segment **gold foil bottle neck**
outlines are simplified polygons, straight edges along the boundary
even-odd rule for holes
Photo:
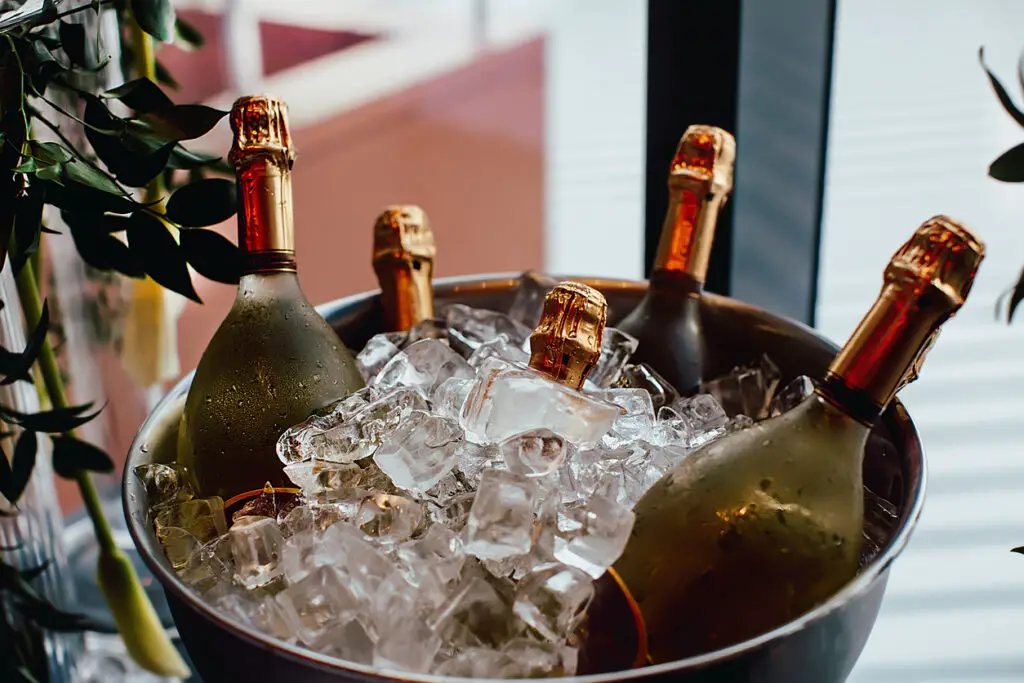
[[[678,183],[695,180],[708,184],[710,192],[717,194],[727,194],[732,191],[736,148],[734,137],[726,131],[715,126],[699,125],[690,125],[681,139],[670,168],[669,181],[670,186]]]
[[[381,297],[386,326],[392,331],[403,331],[434,315],[432,280],[436,247],[434,236],[427,215],[418,205],[396,205],[387,207],[378,217],[374,225],[372,262],[381,287]]]
[[[531,354],[530,367],[547,375],[551,378],[575,389],[581,388],[586,377],[596,364],[600,356],[607,311],[607,304],[604,296],[597,290],[577,282],[565,281],[554,286],[545,297],[541,319],[530,339]]]
[[[397,205],[387,207],[377,218],[374,229],[373,263],[388,262],[396,260],[407,261],[419,260],[433,262],[436,255],[436,246],[434,237],[427,214],[417,205]]]
[[[939,215],[926,221],[904,245],[893,256],[884,274],[885,283],[913,287],[920,290],[926,287],[934,287],[947,297],[951,308],[955,310],[962,306],[973,284],[977,270],[985,254],[984,244],[964,225],[946,216]]]
[[[235,101],[230,114],[230,123],[233,134],[233,143],[229,155],[229,161],[236,167],[255,157],[270,157],[284,162],[290,166],[295,156],[295,151],[290,138],[287,111],[287,106],[283,100],[268,95],[243,96]]]

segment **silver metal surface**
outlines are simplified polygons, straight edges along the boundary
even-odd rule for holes
[[[906,545],[924,502],[925,466],[920,442],[910,417],[898,401],[893,403],[872,435],[865,460],[865,483],[876,493],[891,500],[899,509],[899,523],[882,552],[845,588],[811,612],[762,636],[720,651],[672,663],[602,675],[582,676],[564,680],[599,683],[616,680],[668,680],[698,683],[841,683],[849,674],[874,624],[884,591],[890,565]],[[348,663],[275,640],[211,609],[177,579],[146,521],[147,502],[144,489],[130,471],[144,462],[173,462],[178,421],[191,379],[191,374],[173,388],[144,423],[128,455],[123,485],[124,503],[129,529],[146,563],[163,586],[183,640],[198,671],[208,683],[231,680],[317,683],[380,680],[403,681],[446,681],[445,677],[381,672],[367,666]],[[821,376],[837,348],[805,326],[724,297],[707,294],[702,301],[702,321],[710,345],[706,376],[714,376],[767,353],[782,370],[782,383],[801,374]],[[503,311],[511,304],[517,284],[517,273],[438,280],[434,285],[438,309],[453,301]],[[341,299],[318,308],[349,347],[359,349],[378,328],[380,313],[376,291]],[[613,325],[640,300],[647,283],[581,277],[577,279],[604,292],[609,302],[609,324]]]

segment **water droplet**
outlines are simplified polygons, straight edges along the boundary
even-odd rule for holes
[[[762,442],[762,446],[765,447],[769,447],[771,444],[771,440],[769,439],[767,439]]]
[[[206,403],[212,403],[212,396],[208,395],[205,398]]]
[[[140,451],[143,453],[148,453],[149,451],[149,447],[148,443],[142,443],[140,447]]]
[[[237,385],[233,384],[231,386],[231,390],[233,391],[237,391],[238,389]]]
[[[239,408],[243,406],[243,401],[239,400],[237,404]]]

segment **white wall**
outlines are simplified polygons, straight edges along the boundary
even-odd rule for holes
[[[993,308],[999,293],[1014,282],[1024,262],[1024,185],[1005,185],[986,177],[987,165],[1001,152],[1024,140],[1024,132],[1000,108],[976,59],[979,45],[1019,102],[1024,102],[1014,66],[1024,41],[1024,3],[1012,0],[839,0],[817,321],[821,331],[835,340],[845,339],[878,292],[881,271],[893,251],[924,219],[943,212],[970,224],[987,243],[987,256],[967,305],[947,327],[924,367],[921,379],[901,394],[921,431],[930,469],[929,492],[923,518],[906,554],[895,563],[881,618],[851,679],[852,683],[1024,681],[1024,558],[1008,551],[1024,540],[1024,321],[1010,327],[994,319]]]

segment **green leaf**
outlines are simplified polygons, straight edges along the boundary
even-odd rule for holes
[[[86,35],[85,24],[65,22],[61,21],[59,25],[59,34],[62,48],[73,64],[87,69],[91,69],[97,66],[98,60],[96,53],[96,41]]]
[[[1024,182],[1024,142],[1006,151],[990,164],[988,171],[989,176],[997,180],[1005,182]]]
[[[188,170],[213,165],[221,161],[221,157],[193,151],[184,147],[179,144],[175,146],[171,153],[168,164],[171,169],[182,170]]]
[[[72,182],[76,182],[110,194],[123,196],[126,194],[106,173],[91,165],[79,159],[74,159],[62,165],[64,173],[62,174],[64,179]]]
[[[75,182],[63,184],[52,181],[45,181],[46,203],[66,211],[87,214],[97,214],[107,211],[115,213],[129,213],[137,207],[137,203],[130,197],[116,195]]]
[[[168,141],[179,141],[197,138],[209,132],[228,112],[197,104],[187,104],[150,112],[128,121],[130,128],[141,136],[149,136]]]
[[[12,464],[9,477],[4,488],[0,491],[10,503],[17,504],[28,483],[35,464],[37,449],[37,440],[35,432],[28,430],[24,430],[18,440],[13,453]],[[25,578],[31,581],[31,576]]]
[[[166,213],[167,218],[183,227],[202,227],[219,224],[236,214],[236,185],[234,181],[221,178],[210,178],[183,186],[173,193],[167,202]]]
[[[175,14],[171,0],[131,0],[131,8],[138,25],[147,33],[163,42],[169,42],[173,39],[175,27]]]
[[[198,273],[211,280],[228,284],[237,284],[242,273],[243,261],[241,251],[225,237],[214,231],[196,228],[181,231],[179,239],[188,261]]]
[[[42,142],[35,140],[30,140],[29,145],[33,157],[39,161],[47,165],[57,164],[67,162],[73,159],[74,155],[60,144],[55,142]]]
[[[101,412],[103,408],[91,413],[85,412],[91,409],[93,404],[89,403],[33,413],[23,413],[0,405],[0,413],[6,421],[20,425],[25,429],[40,432],[58,434],[70,431],[86,423],[94,418]]]
[[[65,211],[62,215],[63,220],[69,227],[77,250],[84,261],[97,270],[114,270],[130,277],[140,278],[146,274],[139,258],[129,249],[128,245],[110,234],[124,228],[129,219],[120,217],[78,213]]]
[[[140,114],[173,107],[174,103],[160,88],[157,84],[147,78],[140,78],[128,82],[116,88],[107,91],[100,96],[105,99],[117,99]]]
[[[19,353],[0,348],[0,373],[4,374],[4,379],[0,381],[0,385],[6,385],[18,380],[31,381],[29,370],[37,359],[49,329],[49,314],[47,301],[44,300],[40,318],[28,339],[24,350]]]
[[[14,230],[15,240],[12,249],[9,253],[13,270],[15,274],[19,273],[29,257],[37,251],[40,237],[43,206],[45,199],[45,187],[42,183],[32,182],[22,196],[18,198],[15,209]]]
[[[157,283],[198,303],[202,303],[192,284],[183,250],[162,221],[149,213],[141,210],[133,214],[127,233],[129,248],[142,265],[146,273]]]
[[[157,78],[157,82],[175,90],[179,89],[180,85],[173,77],[164,65],[157,59],[155,67],[155,74]]]
[[[1021,302],[1024,301],[1024,270],[1023,268],[1013,289],[1001,296],[997,304],[997,309],[1001,306],[1001,302],[1004,297],[1009,295],[1009,302],[1007,308],[1006,319],[1008,324],[1012,322],[1015,311]]]
[[[991,85],[996,95],[1003,107],[1007,112],[1019,125],[1024,126],[1024,113],[1014,103],[1008,93],[993,73],[989,70],[984,61],[984,48],[979,48],[978,57],[982,67],[985,71],[989,79]]]
[[[105,473],[114,471],[114,464],[108,455],[100,449],[88,443],[67,435],[52,437],[53,447],[53,463],[54,471],[60,476],[66,478],[74,478],[79,470],[84,470]]]
[[[205,39],[200,31],[193,25],[180,17],[177,17],[175,25],[175,38],[174,43],[180,48],[189,51],[200,48],[205,44]]]

